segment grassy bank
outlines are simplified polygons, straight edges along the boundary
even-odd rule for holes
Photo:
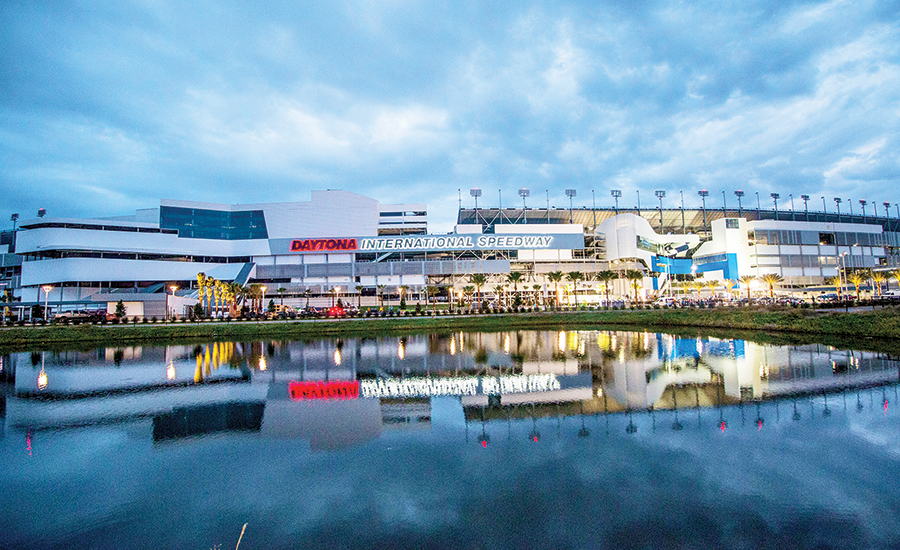
[[[21,350],[45,348],[91,348],[104,345],[132,345],[143,343],[221,339],[306,339],[341,336],[373,336],[403,333],[442,332],[459,330],[488,332],[515,329],[594,329],[655,330],[668,332],[730,335],[737,331],[756,340],[767,339],[763,335],[780,335],[777,339],[798,342],[823,341],[823,336],[848,342],[872,340],[891,347],[900,346],[900,314],[894,307],[863,312],[820,312],[804,309],[721,308],[712,309],[552,312],[500,315],[415,317],[368,319],[211,323],[65,326],[8,328],[0,330],[0,350]]]

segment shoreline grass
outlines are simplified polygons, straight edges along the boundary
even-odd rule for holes
[[[546,312],[507,314],[371,318],[250,322],[220,322],[120,325],[95,325],[3,328],[0,332],[0,352],[46,349],[88,349],[97,347],[205,340],[262,339],[305,339],[335,337],[376,336],[409,333],[464,331],[485,331],[568,329],[587,330],[633,330],[721,336],[740,335],[743,339],[805,343],[849,342],[854,345],[887,350],[900,350],[900,314],[895,307],[862,312],[823,311],[791,308],[718,308],[699,309]]]

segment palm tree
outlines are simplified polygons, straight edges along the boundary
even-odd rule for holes
[[[474,273],[469,276],[469,282],[475,285],[475,297],[478,301],[478,309],[481,309],[481,289],[487,281],[487,277],[482,273]]]
[[[702,289],[706,288],[706,284],[702,279],[697,279],[690,282],[691,288],[697,291],[698,295],[698,300],[702,298]]]
[[[849,283],[853,284],[856,290],[856,300],[859,301],[860,299],[860,287],[865,281],[865,276],[860,271],[855,271],[847,275],[846,279]]]
[[[542,286],[539,284],[533,284],[532,287],[534,291],[534,304],[535,306],[540,305],[541,291],[540,293]]]
[[[770,294],[770,298],[774,298],[774,286],[779,283],[783,282],[783,277],[777,274],[769,273],[762,276],[762,279],[768,286]]]
[[[466,285],[462,289],[466,297],[467,309],[471,309],[471,299],[473,294],[475,290],[475,286]]]
[[[310,299],[312,294],[312,290],[308,287],[304,290],[304,295],[306,299],[306,308],[308,311],[309,307]]]
[[[482,273],[477,273],[469,275],[469,282],[476,287],[476,294],[478,302],[478,309],[480,310],[482,305],[481,300],[481,289],[485,284],[487,280],[486,276]]]
[[[513,284],[514,288],[515,299],[518,300],[519,296],[518,293],[517,283],[523,281],[524,277],[522,273],[518,271],[513,271],[508,274],[506,280],[508,282]]]
[[[198,294],[201,306],[205,309],[204,305],[204,300],[206,288],[206,277],[205,273],[201,272],[197,274],[197,282]]]
[[[425,288],[426,296],[431,298],[433,309],[433,316],[436,311],[436,298],[439,291],[439,287],[432,285],[427,285]],[[427,302],[426,305],[427,308]]]
[[[638,301],[638,290],[642,282],[644,275],[643,271],[630,269],[625,272],[625,278],[631,281],[631,285],[634,290],[634,300],[636,304]]]
[[[246,293],[245,287],[235,282],[227,283],[227,293],[229,298],[230,310],[236,316],[240,310],[240,304]]]
[[[383,310],[384,304],[384,292],[386,288],[386,285],[382,284],[376,287],[378,295],[380,306]]]
[[[358,309],[361,309],[361,291],[365,288],[361,285],[357,285],[356,284],[355,289],[357,291],[358,301]]]
[[[900,269],[897,269],[890,272],[889,271],[890,276],[897,280],[899,285],[900,283]]]
[[[874,284],[876,288],[877,296],[880,297],[882,296],[882,285],[887,278],[884,272],[876,271],[871,274],[870,277]]]
[[[577,309],[577,285],[579,281],[584,279],[584,273],[577,271],[573,271],[566,274],[566,278],[573,283],[574,297],[574,304]]]
[[[596,276],[597,280],[601,282],[603,285],[605,293],[607,308],[609,305],[609,296],[610,286],[612,281],[618,279],[618,275],[616,272],[609,270],[605,270],[600,272]]]
[[[715,290],[719,285],[719,281],[717,280],[706,280],[705,283],[705,287],[709,289],[711,294],[710,298],[715,298]]]
[[[728,299],[730,301],[733,295],[733,290],[737,282],[737,281],[730,279],[725,279],[721,282],[724,288]]]
[[[251,310],[258,313],[257,301],[262,297],[261,285],[258,283],[253,283],[249,285],[248,294],[251,298]]]
[[[843,282],[840,276],[836,276],[829,278],[826,282],[835,286],[838,294],[838,299],[840,300],[842,296],[842,284]]]
[[[549,273],[548,273],[547,277],[549,281],[554,283],[555,287],[555,297],[556,295],[555,303],[555,307],[558,308],[559,306],[559,299],[558,284],[563,278],[563,272],[559,271],[554,271]]]
[[[275,291],[279,294],[280,298],[280,303],[282,311],[283,311],[283,301],[284,293],[288,290],[284,287],[280,287]]]
[[[407,285],[401,285],[398,287],[400,296],[400,308],[403,309],[406,305],[406,296],[408,296],[409,291],[410,287]]]
[[[751,283],[758,279],[757,277],[750,275],[746,275],[739,278],[739,281],[744,284],[747,291],[747,298],[749,303],[751,297],[750,292],[751,294]]]

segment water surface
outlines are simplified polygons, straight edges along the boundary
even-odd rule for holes
[[[241,548],[656,548],[660,547],[783,548],[888,548],[900,546],[900,493],[895,484],[900,467],[897,406],[900,363],[891,356],[822,346],[771,346],[738,339],[685,338],[653,333],[586,331],[519,331],[300,342],[214,342],[181,346],[107,348],[84,352],[36,352],[2,356],[5,395],[0,402],[0,548],[233,548],[246,522]]]

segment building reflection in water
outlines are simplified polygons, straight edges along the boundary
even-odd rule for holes
[[[900,371],[898,360],[879,353],[835,349],[826,345],[774,346],[736,339],[692,338],[659,333],[568,330],[430,334],[395,337],[326,339],[296,342],[265,341],[208,343],[159,347],[120,347],[81,352],[18,353],[0,357],[1,375],[14,388],[2,402],[4,430],[37,430],[152,419],[152,439],[163,442],[223,431],[242,431],[275,438],[304,439],[315,449],[333,449],[378,437],[385,430],[432,429],[438,417],[468,422],[604,414],[626,412],[630,430],[637,431],[633,413],[641,411],[675,413],[667,421],[675,430],[685,427],[686,410],[737,405],[799,395],[826,395],[830,392],[897,383]],[[309,391],[301,400],[289,392],[291,382],[314,382],[322,384],[324,399]],[[353,399],[334,399],[328,389],[331,382],[357,384]]]

